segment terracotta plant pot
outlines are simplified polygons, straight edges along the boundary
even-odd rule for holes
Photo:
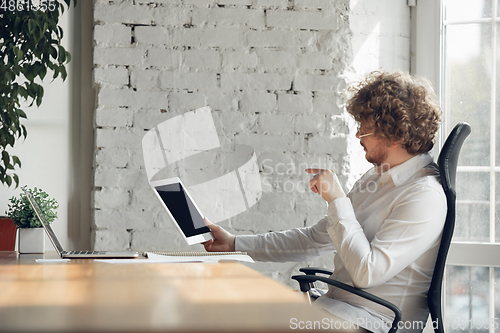
[[[12,219],[7,217],[1,216],[0,219],[0,251],[14,251],[15,249],[17,226],[14,224]]]

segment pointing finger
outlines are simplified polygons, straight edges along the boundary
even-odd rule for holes
[[[325,170],[325,169],[309,168],[304,170],[306,171],[304,172],[309,173],[316,174],[320,172]]]

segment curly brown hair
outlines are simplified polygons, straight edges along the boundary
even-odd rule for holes
[[[371,73],[359,84],[348,89],[353,94],[347,103],[347,111],[353,116],[355,120],[378,136],[393,142],[400,142],[402,147],[411,155],[420,154],[430,151],[433,147],[438,129],[441,121],[441,110],[434,92],[428,80],[418,79],[408,74],[400,72],[390,73],[377,71]]]

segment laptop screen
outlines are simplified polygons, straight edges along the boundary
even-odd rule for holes
[[[47,221],[46,217],[45,215],[32,195],[28,191],[24,191],[25,194],[36,215],[46,232],[50,240],[60,255],[63,251],[62,245],[61,245],[51,227]]]

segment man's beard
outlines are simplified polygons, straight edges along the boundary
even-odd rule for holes
[[[388,154],[388,150],[386,146],[385,147],[383,143],[378,143],[370,153],[366,152],[366,160],[371,163],[377,166],[381,166],[386,161]]]

